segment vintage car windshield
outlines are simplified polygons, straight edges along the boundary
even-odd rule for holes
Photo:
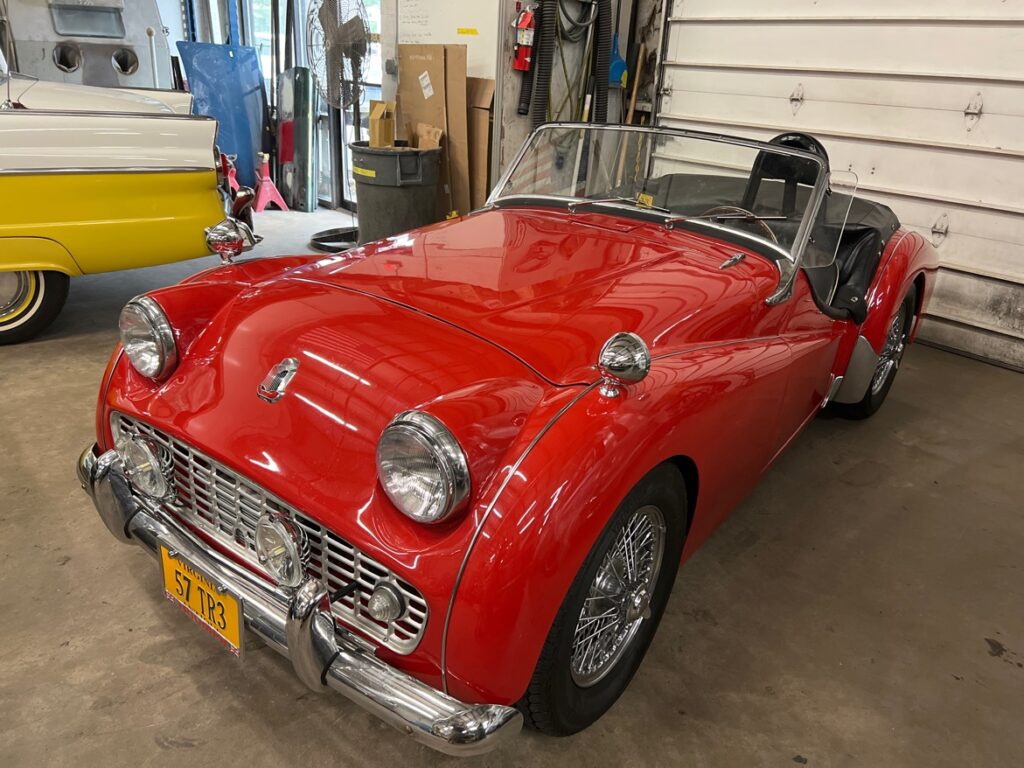
[[[817,158],[779,145],[708,135],[654,129],[608,126],[553,125],[543,127],[534,133],[505,179],[489,200],[494,204],[539,198],[565,205],[573,212],[610,207],[638,210],[676,224],[725,231],[735,237],[755,240],[792,259],[807,245],[808,259],[818,266],[831,263],[848,211],[853,189],[847,184],[831,190],[825,163]],[[828,206],[819,206],[821,197],[833,198]]]

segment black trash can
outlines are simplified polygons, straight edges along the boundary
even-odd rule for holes
[[[408,148],[407,142],[397,141],[395,147],[371,148],[366,141],[350,143],[357,199],[359,234],[358,241],[360,245],[433,223],[440,219],[437,193],[441,148],[423,149]]]

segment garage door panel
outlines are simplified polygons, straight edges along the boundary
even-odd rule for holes
[[[951,350],[968,354],[983,360],[993,361],[1024,372],[1024,344],[1019,339],[988,332],[955,322],[936,318],[925,318],[917,337],[923,341]]]
[[[834,168],[852,171],[858,175],[861,188],[867,190],[897,190],[910,196],[997,207],[1004,210],[1024,212],[1024,159],[994,155],[974,155],[958,151],[928,146],[905,145],[899,146],[877,139],[829,138],[828,132],[817,131],[829,154]],[[668,125],[696,130],[708,130],[716,125],[721,130],[767,141],[787,126],[780,123],[761,129],[751,124],[737,125],[733,122],[699,122],[664,111],[659,118]],[[789,129],[807,129],[799,124],[790,124]]]
[[[963,111],[912,108],[826,101],[807,94],[795,114],[789,96],[758,96],[691,92],[686,117],[711,122],[756,126],[768,122],[780,130],[795,128],[818,135],[832,135],[868,139],[876,138],[876,125],[886,125],[889,131],[888,140],[909,144],[923,144],[967,151],[981,151],[991,154],[1024,157],[1024,137],[1019,130],[1022,120],[1018,116],[987,115],[977,123],[972,131],[967,131]]]
[[[984,26],[984,45],[966,46],[962,29],[954,25],[918,25],[896,22],[890,25],[855,23],[830,23],[826,21],[815,27],[805,24],[778,23],[767,26],[742,22],[675,23],[668,44],[667,58],[672,61],[690,63],[719,63],[726,61],[733,66],[769,67],[779,65],[827,71],[842,61],[842,67],[868,72],[890,72],[941,75],[956,78],[1003,76],[1016,71],[1024,54],[1024,36],[1017,24],[994,23]]]
[[[863,0],[855,4],[809,0],[684,0],[676,0],[670,19],[662,76],[664,88],[658,120],[667,125],[768,139],[784,131],[799,130],[815,135],[824,142],[835,168],[856,172],[862,195],[891,206],[907,228],[920,233],[936,245],[943,264],[922,338],[1013,366],[1024,367],[1024,57],[1024,4],[989,0]]]
[[[1006,0],[972,0],[969,4],[961,0],[900,0],[899,4],[888,0],[859,0],[856,4],[838,3],[822,3],[817,0],[786,0],[769,4],[761,0],[686,0],[675,4],[672,18],[683,20],[713,19],[722,17],[748,19],[797,18],[810,20],[833,19],[837,17],[869,17],[881,19],[917,17],[928,18],[942,17],[951,18],[1003,18],[1008,17]]]
[[[986,82],[982,88],[971,82],[893,77],[885,78],[857,74],[831,75],[808,71],[735,69],[666,63],[664,86],[674,92],[763,97],[785,100],[784,111],[797,116],[803,107],[794,114],[790,98],[799,87],[803,90],[804,106],[815,103],[863,106],[882,106],[956,113],[960,118],[960,126],[967,139],[972,138],[963,115],[965,109],[980,91],[982,95],[983,115],[978,124],[979,129],[992,116],[1024,117],[1024,103],[1020,97],[1020,86]],[[1019,134],[1013,132],[1002,146],[1021,146],[1024,140]]]
[[[1020,285],[950,270],[943,270],[938,276],[935,292],[928,310],[929,315],[956,321],[983,330],[992,331],[1024,341],[1024,292]]]

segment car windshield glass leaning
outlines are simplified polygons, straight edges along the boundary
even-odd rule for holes
[[[670,225],[730,233],[795,258],[807,237],[828,180],[825,161],[809,153],[774,144],[683,131],[617,126],[560,125],[544,126],[534,133],[491,200],[492,204],[513,198],[531,198],[566,204],[571,213],[610,208],[648,212]],[[820,248],[814,256],[818,265],[826,258]]]

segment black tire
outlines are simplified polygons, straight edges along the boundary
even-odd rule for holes
[[[67,298],[70,280],[66,274],[52,271],[21,271],[17,272],[0,272],[0,345],[19,343],[35,336],[47,328],[59,314]]]
[[[916,288],[911,288],[894,316],[890,321],[890,333],[887,337],[874,375],[862,400],[853,404],[836,404],[836,412],[847,418],[860,420],[871,417],[883,404],[895,380],[902,357],[905,352],[915,316],[916,304]],[[897,321],[901,325],[898,334],[893,335],[894,325]]]
[[[681,473],[673,465],[663,464],[648,473],[630,492],[618,507],[581,567],[564,600],[550,630],[525,696],[519,704],[528,725],[547,734],[563,736],[581,731],[601,717],[623,693],[641,663],[660,622],[678,570],[688,514],[686,487]],[[584,685],[578,685],[578,671],[573,668],[574,637],[585,618],[581,616],[586,600],[595,600],[591,590],[606,558],[624,527],[639,517],[646,521],[651,506],[661,511],[664,523],[664,546],[657,574],[649,576],[654,585],[649,602],[650,615],[642,619],[601,677]]]

